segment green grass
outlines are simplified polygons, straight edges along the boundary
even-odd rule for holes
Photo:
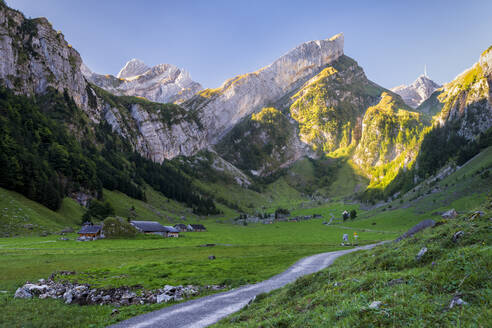
[[[255,224],[244,226],[221,223],[238,214],[231,209],[222,217],[199,218],[190,214],[184,206],[167,198],[148,187],[146,192],[147,203],[132,199],[119,192],[104,191],[105,198],[113,204],[117,215],[127,217],[133,205],[138,219],[159,221],[170,224],[181,221],[180,216],[185,215],[188,221],[204,223],[209,231],[201,233],[184,233],[180,239],[165,239],[153,236],[141,236],[135,239],[102,240],[84,243],[75,241],[75,234],[69,235],[71,241],[61,241],[57,235],[45,237],[30,236],[11,238],[0,238],[0,289],[8,292],[0,294],[0,326],[17,327],[102,326],[167,305],[123,306],[118,315],[111,317],[112,306],[71,306],[55,300],[16,300],[12,297],[17,287],[28,281],[47,277],[55,270],[74,270],[78,273],[72,278],[98,287],[108,287],[140,285],[151,290],[167,284],[193,284],[197,285],[224,284],[233,287],[266,279],[284,270],[298,259],[312,254],[339,249],[342,235],[358,231],[360,244],[384,240],[391,240],[421,220],[429,218],[440,219],[439,213],[453,207],[461,213],[465,213],[484,200],[492,182],[490,177],[484,179],[479,172],[492,164],[492,149],[487,149],[455,173],[436,183],[424,182],[419,189],[389,203],[368,209],[357,203],[345,204],[340,197],[330,203],[319,203],[305,198],[288,183],[285,176],[267,186],[262,194],[235,185],[209,184],[207,188],[253,211],[270,212],[280,206],[290,209],[293,216],[301,215],[322,214],[324,218],[296,223],[284,222],[269,225]],[[339,260],[342,269],[333,270],[349,289],[335,293],[325,305],[323,298],[332,291],[312,280],[302,290],[309,291],[326,291],[300,304],[314,310],[299,314],[288,309],[266,321],[264,326],[281,326],[283,322],[302,326],[306,322],[323,326],[335,319],[348,326],[356,320],[369,324],[360,313],[371,297],[379,297],[378,288],[385,291],[382,280],[398,276],[415,278],[422,276],[417,267],[402,268],[396,273],[377,266],[370,271],[366,265],[390,265],[393,258],[397,265],[403,265],[405,256],[418,250],[419,246],[414,246],[411,250],[400,253],[393,249],[385,249],[385,255],[376,259],[356,256],[354,261],[349,257]],[[41,228],[55,231],[78,221],[83,210],[74,201],[66,199],[58,212],[54,212],[16,193],[0,189],[0,211],[4,210],[1,223],[8,227],[16,227],[27,222],[39,225],[31,234],[36,235]],[[251,325],[252,316],[243,312],[226,325]],[[340,220],[342,210],[357,210],[358,218],[344,222]],[[434,245],[431,252],[443,257],[439,260],[448,263],[459,257],[456,253],[449,258]],[[307,176],[313,176],[311,169],[302,163],[292,169]],[[315,311],[317,302],[328,309],[336,302],[338,308],[332,312]],[[362,282],[368,287],[373,281],[376,287],[372,295],[368,289],[359,291]],[[361,296],[339,302],[335,300],[353,294]],[[337,218],[331,226],[322,225],[333,215]],[[418,301],[424,305],[424,294],[417,289]],[[482,253],[470,250],[469,257],[483,257]],[[439,300],[429,296],[430,302],[442,305]],[[258,308],[259,318],[269,312]],[[207,259],[212,253],[218,258],[214,262]],[[218,244],[214,247],[196,247],[204,244]],[[431,193],[425,191],[437,187],[440,191]],[[406,296],[416,291],[408,288]],[[385,306],[391,301],[387,298],[383,298]],[[480,237],[483,231],[491,232],[478,227]],[[289,295],[295,300],[297,296],[291,291]],[[324,282],[331,280],[330,272]],[[352,276],[359,281],[351,282]]]
[[[77,203],[71,199],[65,198],[62,203],[61,208],[56,212],[49,209],[44,206],[25,197],[18,193],[0,188],[0,236],[31,235],[38,235],[42,232],[51,232],[58,231],[67,226],[73,227],[79,223],[82,215],[83,211]],[[34,226],[33,229],[26,228],[30,225]]]
[[[264,280],[284,270],[298,259],[312,254],[339,249],[339,245],[344,229],[323,226],[320,219],[297,223],[280,223],[269,225],[252,225],[244,226],[206,222],[208,232],[186,233],[179,239],[165,239],[153,236],[127,240],[100,240],[93,242],[60,241],[57,236],[5,238],[0,239],[0,290],[7,290],[8,294],[0,300],[4,311],[0,319],[12,326],[27,326],[33,313],[57,311],[71,318],[79,318],[85,327],[91,324],[99,326],[137,314],[158,308],[155,306],[131,306],[123,308],[117,317],[110,318],[108,306],[92,306],[84,307],[64,305],[59,301],[16,300],[12,298],[16,288],[26,282],[48,277],[55,270],[74,270],[78,273],[72,279],[100,287],[132,286],[137,284],[149,289],[159,288],[166,284],[193,284],[197,285],[224,284],[232,287]],[[368,243],[397,236],[372,232],[360,232],[360,243]],[[44,318],[44,324],[51,326],[61,325],[61,314]],[[196,247],[208,243],[215,243],[216,247]],[[207,258],[212,254],[218,258],[213,262]],[[17,313],[16,317],[8,317],[13,312]],[[91,319],[85,318],[90,311]]]
[[[486,212],[484,216],[470,221],[468,213],[436,227],[428,229],[398,244],[390,243],[372,250],[340,258],[328,269],[299,279],[294,283],[265,295],[260,295],[253,304],[219,323],[215,327],[459,327],[487,327],[492,319],[492,280],[490,274],[492,267],[492,237],[489,219],[492,215],[492,203],[490,197],[485,206],[478,209]],[[449,309],[449,305],[454,296],[459,296],[469,304]],[[424,246],[429,251],[418,261],[415,256]],[[456,231],[463,231],[465,235],[455,242],[451,240]],[[369,305],[374,301],[382,301],[379,309],[370,309]],[[401,279],[401,283],[391,284],[395,279]]]
[[[357,172],[354,168],[350,161],[343,160],[339,169],[337,173],[336,178],[333,183],[329,186],[328,191],[328,195],[331,197],[340,197],[354,194],[365,189],[369,182],[364,176],[361,172]]]

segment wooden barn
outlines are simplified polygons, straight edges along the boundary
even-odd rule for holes
[[[171,226],[164,226],[164,227],[166,230],[166,237],[171,237],[178,238],[179,236],[179,230]]]
[[[180,231],[180,232],[184,232],[188,231],[188,229],[187,225],[183,224],[178,224],[174,225],[174,228]]]
[[[131,221],[130,223],[139,231],[146,234],[156,234],[160,235],[164,237],[179,237],[179,231],[173,227],[169,226],[164,226],[159,223],[155,221]]]
[[[100,237],[101,237],[102,233],[102,225],[94,225],[91,223],[87,223],[82,226],[82,227],[79,232],[78,230],[79,237],[93,238]]]
[[[201,232],[206,231],[206,228],[201,224],[191,224],[187,226],[190,231]]]

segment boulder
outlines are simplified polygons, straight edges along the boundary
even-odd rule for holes
[[[436,223],[434,220],[430,219],[426,220],[424,220],[419,223],[410,229],[401,236],[396,239],[395,242],[398,242],[411,236],[429,227],[433,227]]]
[[[72,227],[68,227],[64,228],[61,232],[62,233],[73,233],[74,231]]]
[[[463,231],[459,231],[457,232],[453,235],[452,240],[454,242],[458,242],[456,241],[464,235],[464,232]]]
[[[382,303],[381,301],[373,301],[369,306],[370,309],[378,309]]]
[[[458,215],[458,213],[454,210],[456,209],[452,209],[448,211],[446,211],[446,212],[442,214],[442,218],[447,219],[452,219],[457,217]]]
[[[419,252],[416,257],[416,260],[420,260],[427,252],[429,250],[425,247],[423,247]]]
[[[455,296],[450,303],[449,308],[450,309],[451,309],[455,306],[460,306],[469,304],[463,300],[459,297]]]
[[[70,290],[68,291],[63,294],[63,298],[66,304],[71,304],[73,299],[73,295],[71,291]]]
[[[32,298],[34,296],[28,291],[29,290],[23,287],[25,286],[18,288],[15,293],[14,298],[20,298],[24,299],[28,298]]]
[[[214,260],[217,258],[213,255],[211,255],[207,258],[210,260]]]
[[[156,302],[159,303],[166,302],[166,303],[173,299],[173,297],[168,295],[164,293],[159,295],[158,295],[156,299]]]

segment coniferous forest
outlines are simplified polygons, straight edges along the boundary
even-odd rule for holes
[[[133,198],[145,200],[145,184],[149,185],[161,192],[167,197],[187,204],[198,214],[215,214],[219,212],[210,197],[202,196],[197,188],[193,188],[190,180],[169,162],[155,163],[132,151],[131,146],[121,137],[112,133],[111,126],[106,122],[90,127],[87,118],[65,91],[63,95],[51,89],[46,95],[35,98],[14,94],[4,87],[0,91],[0,178],[0,186],[20,193],[54,210],[59,209],[62,198],[74,192],[81,191],[93,194],[99,199],[103,199],[103,188],[120,191]],[[75,134],[68,131],[69,126]]]

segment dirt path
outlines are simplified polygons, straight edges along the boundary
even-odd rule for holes
[[[341,256],[355,251],[370,249],[382,243],[378,243],[349,249],[318,254],[301,259],[284,272],[262,282],[252,285],[245,286],[225,292],[212,295],[167,307],[156,311],[137,316],[110,327],[118,328],[127,327],[137,328],[158,327],[162,328],[169,327],[175,328],[184,327],[193,328],[206,327],[233,313],[238,311],[246,305],[252,298],[261,293],[270,292],[296,280],[299,277],[319,271],[331,265],[335,259]]]

